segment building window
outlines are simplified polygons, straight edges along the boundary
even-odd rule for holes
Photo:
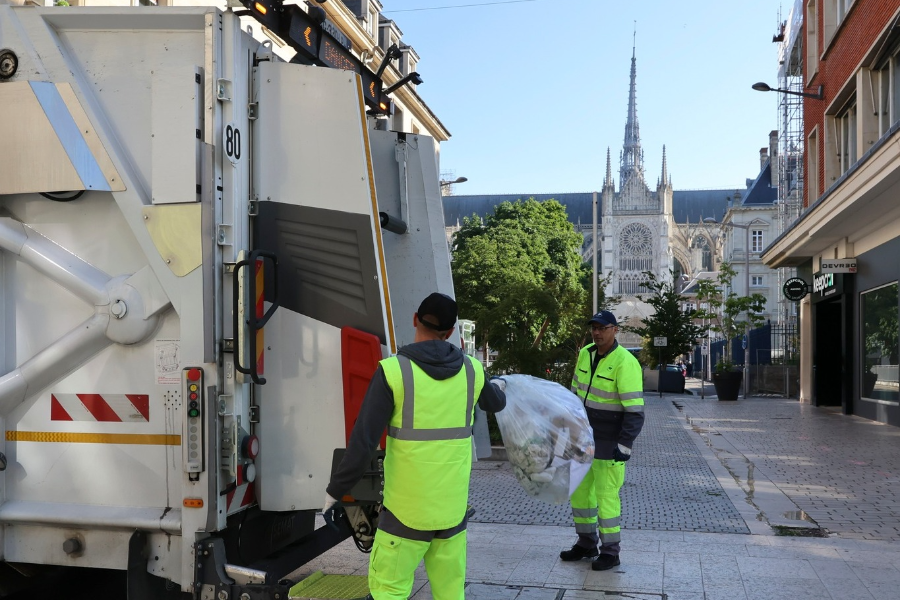
[[[826,180],[833,183],[855,163],[858,157],[857,133],[858,121],[856,97],[855,91],[843,108],[835,114],[826,117],[827,136],[825,140],[825,168]]]
[[[837,142],[838,146],[837,150],[839,161],[839,169],[838,174],[843,174],[857,161],[857,108],[855,102],[850,106],[837,117],[838,124],[837,128],[838,138]]]
[[[756,253],[762,252],[763,248],[763,230],[751,230],[751,247],[750,251]]]
[[[825,40],[830,41],[834,36],[841,24],[845,19],[854,1],[855,0],[825,0],[823,9]]]
[[[753,275],[755,276],[751,276],[751,287],[761,287],[764,285],[763,280],[763,276],[759,275]]]
[[[817,33],[817,29],[818,25],[816,4],[818,0],[809,0],[806,4],[806,17],[804,21],[804,25],[806,32],[806,82],[809,83],[818,68],[819,47]]]
[[[873,86],[877,95],[877,113],[879,138],[886,134],[890,127],[900,119],[900,41],[894,41],[895,47],[890,55],[884,58],[879,65],[870,75],[873,79]]]
[[[860,308],[862,327],[863,359],[860,363],[862,367],[861,386],[861,397],[878,401],[894,403],[900,401],[900,391],[898,387],[900,364],[900,344],[898,340],[898,283],[894,283],[860,294]]]
[[[808,192],[807,206],[811,205],[819,196],[819,155],[817,129],[814,129],[810,134],[807,141],[807,173],[805,178]]]

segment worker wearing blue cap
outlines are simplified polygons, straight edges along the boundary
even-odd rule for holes
[[[592,558],[592,570],[607,570],[619,565],[621,500],[619,494],[625,478],[625,463],[631,456],[633,444],[644,423],[642,368],[633,355],[616,341],[618,326],[616,316],[605,310],[593,315],[588,323],[593,342],[580,349],[571,388],[583,401],[594,436],[595,452],[590,471],[570,498],[578,541],[570,549],[562,551],[559,556],[564,562]]]

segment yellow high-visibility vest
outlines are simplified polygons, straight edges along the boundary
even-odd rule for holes
[[[585,407],[599,410],[617,412],[644,412],[642,371],[638,368],[620,368],[622,362],[636,360],[623,346],[618,346],[601,360],[592,376],[591,371],[591,351],[582,351],[579,355],[571,387],[572,391],[585,401]],[[591,350],[589,345],[585,350]]]
[[[394,397],[394,410],[389,424],[386,442],[384,504],[403,524],[414,529],[429,531],[447,529],[458,525],[463,519],[467,505],[472,458],[472,432],[475,402],[485,384],[484,368],[477,360],[464,355],[464,367],[454,376],[444,380],[434,380],[406,356],[386,358],[380,362]]]

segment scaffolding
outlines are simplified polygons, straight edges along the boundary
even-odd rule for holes
[[[803,96],[791,94],[779,94],[778,119],[780,126],[777,165],[773,163],[773,174],[777,166],[778,183],[779,235],[790,228],[803,212],[805,141],[803,114]],[[780,21],[780,27],[773,40],[778,43],[778,85],[779,89],[804,92],[803,63],[804,50],[802,33],[803,17],[803,0],[796,0],[785,21]],[[794,325],[797,321],[796,303],[789,301],[779,294],[778,322],[784,326]],[[782,267],[779,271],[778,284],[779,291],[787,279],[796,276],[796,269]]]

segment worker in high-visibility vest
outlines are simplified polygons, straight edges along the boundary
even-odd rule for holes
[[[384,465],[384,498],[370,559],[369,572],[370,599],[379,600],[407,600],[411,593],[416,569],[424,558],[434,600],[463,600],[466,568],[467,501],[472,460],[472,432],[475,403],[488,412],[498,412],[506,406],[505,381],[488,382],[482,364],[447,341],[456,329],[457,303],[447,295],[434,293],[423,300],[413,319],[415,342],[400,348],[396,356],[382,360],[370,383],[345,453],[328,486],[323,516],[332,521],[340,500],[363,475],[386,427],[388,429]]]
[[[564,562],[592,558],[592,570],[607,570],[619,565],[621,500],[620,492],[625,476],[625,464],[631,456],[633,444],[644,424],[644,412],[642,370],[636,358],[616,341],[618,324],[615,316],[608,311],[599,311],[589,321],[593,342],[582,348],[579,353],[571,388],[583,401],[594,436],[595,452],[590,471],[570,498],[578,539],[571,549],[562,551],[559,556]]]

